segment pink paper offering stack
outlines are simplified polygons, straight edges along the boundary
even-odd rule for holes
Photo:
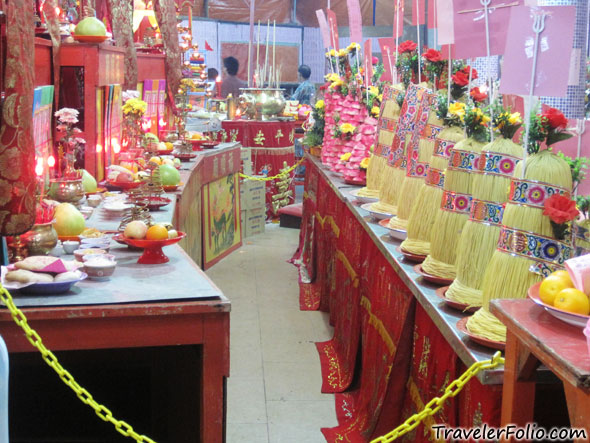
[[[351,156],[344,169],[341,171],[346,182],[356,184],[364,184],[366,181],[366,165],[360,165],[363,160],[370,157],[371,147],[374,144],[377,127],[377,120],[372,117],[368,116],[366,108],[362,105],[362,112],[365,117],[359,126],[357,134],[355,134],[352,140],[353,144],[353,148],[351,152]]]
[[[322,163],[324,164],[333,170],[335,165],[339,162],[339,158],[336,152],[336,144],[338,140],[335,137],[336,124],[335,117],[337,116],[336,109],[343,100],[343,97],[340,93],[327,90],[324,97],[325,109],[325,120],[324,139],[321,156]]]

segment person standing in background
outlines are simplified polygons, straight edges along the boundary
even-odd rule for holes
[[[223,59],[223,66],[222,70],[223,74],[223,82],[221,88],[221,97],[226,98],[230,93],[235,98],[240,97],[240,88],[246,88],[247,84],[243,81],[237,78],[237,74],[239,70],[239,61],[231,56]]]
[[[311,101],[315,94],[316,90],[314,85],[309,79],[311,75],[311,70],[309,66],[305,65],[301,65],[298,69],[298,80],[301,82],[292,96],[290,100],[297,100],[300,104],[304,104],[311,105]]]

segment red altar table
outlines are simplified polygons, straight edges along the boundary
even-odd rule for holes
[[[390,239],[386,230],[369,218],[369,214],[357,206],[348,194],[353,188],[331,174],[314,158],[306,154],[306,171],[300,246],[292,261],[299,267],[300,283],[300,307],[304,310],[323,310],[329,312],[334,331],[332,340],[317,344],[321,362],[323,382],[322,391],[335,393],[338,427],[322,430],[327,441],[365,442],[387,433],[414,413],[422,410],[427,402],[443,393],[445,388],[474,362],[490,359],[494,352],[468,342],[462,333],[457,330],[456,323],[466,314],[448,309],[435,293],[435,287],[423,281],[413,270],[413,263],[406,262],[396,248],[400,243]],[[479,373],[478,378],[471,380],[457,397],[449,401],[441,411],[403,438],[406,442],[433,441],[434,437],[429,427],[434,424],[471,427],[486,423],[497,427],[500,422],[502,368]]]
[[[266,121],[244,120],[227,120],[222,122],[222,127],[229,140],[241,142],[243,148],[250,151],[253,164],[254,175],[265,174],[271,176],[278,174],[285,164],[289,167],[295,163],[295,151],[294,146],[296,121]],[[273,196],[277,194],[276,181],[268,181],[266,186],[267,217],[273,217],[277,216],[272,207]],[[294,199],[294,187],[290,186],[291,191]],[[218,132],[218,137],[222,136]],[[293,177],[294,173],[289,176]]]
[[[529,300],[493,300],[489,309],[507,326],[506,361],[501,420],[502,426],[513,424],[523,427],[532,422],[535,403],[535,369],[542,363],[556,374],[563,383],[569,414],[571,428],[586,428],[587,438],[575,441],[587,441],[590,434],[590,354],[585,337],[581,329],[565,323],[557,319]]]

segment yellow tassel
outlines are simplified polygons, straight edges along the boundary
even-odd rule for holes
[[[455,265],[457,253],[457,245],[464,225],[469,218],[469,214],[438,209],[431,234],[431,249],[430,253],[422,264],[422,269],[428,273],[443,278],[452,279],[456,278],[456,269]],[[444,190],[465,194],[471,194],[471,182],[474,174],[466,171],[447,168],[445,176]],[[485,144],[469,138],[456,143],[454,150],[467,151],[474,155],[479,155]]]
[[[457,270],[457,277],[446,293],[446,297],[452,300],[478,307],[482,305],[482,286],[484,273],[496,248],[500,232],[500,226],[492,224],[468,220],[464,228],[458,245],[456,266]],[[473,179],[472,194],[474,199],[503,204],[508,200],[510,183],[511,178],[506,176],[487,174],[474,174]],[[521,159],[523,151],[521,146],[509,140],[499,137],[483,148],[482,152],[489,152],[509,155]]]
[[[487,331],[492,334],[498,334],[497,320],[489,313],[489,302],[494,299],[517,298],[525,298],[529,287],[543,279],[539,275],[529,272],[530,266],[536,262],[524,257],[510,254],[496,250],[493,254],[484,275],[482,287],[483,293],[483,306],[467,323],[467,327],[471,332],[479,334],[483,331]],[[571,170],[566,162],[548,150],[544,150],[530,157],[527,161],[525,179],[540,181],[572,191],[572,183]],[[539,235],[554,238],[549,218],[543,215],[543,208],[539,208],[508,203],[504,213],[503,224],[508,227],[533,232]],[[516,178],[522,176],[522,161],[517,167],[515,173]],[[505,330],[501,335],[505,341]]]
[[[424,177],[414,177],[406,176],[402,184],[398,201],[397,215],[390,220],[389,227],[396,229],[407,230],[408,222],[412,208],[420,190],[424,183]],[[434,141],[421,136],[419,140],[418,149],[418,162],[424,163],[428,163],[432,156],[434,149]],[[439,120],[435,111],[430,111],[427,125],[443,126],[443,122]]]
[[[409,216],[407,227],[407,239],[402,242],[401,247],[405,250],[411,253],[421,255],[428,255],[430,252],[430,237],[435,217],[440,207],[443,189],[439,187],[430,185],[423,183],[419,191]],[[458,127],[451,127],[443,129],[437,138],[455,143],[464,139],[464,133],[462,129]],[[448,159],[442,156],[432,155],[430,162],[430,167],[443,172],[446,168],[448,163]]]

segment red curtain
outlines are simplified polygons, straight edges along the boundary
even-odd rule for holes
[[[2,111],[2,119],[0,133],[0,235],[17,235],[26,232],[35,223],[35,202],[36,180],[34,172],[35,155],[32,128],[33,99],[34,91],[34,44],[33,9],[29,2],[11,1],[6,5],[7,22],[6,37],[5,99]]]
[[[108,0],[108,9],[112,28],[113,36],[118,46],[125,49],[125,82],[123,86],[124,89],[136,89],[137,85],[137,56],[134,43],[132,22],[133,12],[133,4],[127,0]]]
[[[182,76],[181,71],[181,59],[178,35],[176,13],[176,6],[174,0],[154,0],[154,11],[161,31],[165,56],[166,81],[168,92],[168,102],[172,109],[176,109],[174,97],[178,90]]]

